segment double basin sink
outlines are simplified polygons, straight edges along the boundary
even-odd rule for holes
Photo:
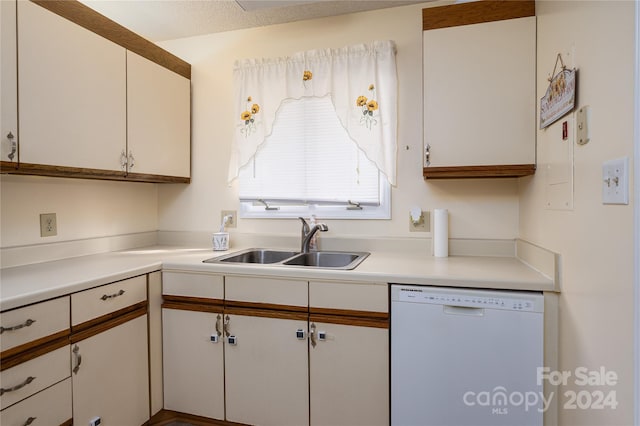
[[[306,253],[292,251],[268,249],[259,249],[253,248],[202,261],[205,263],[219,263],[226,264],[230,263],[251,264],[286,266],[350,270],[358,266],[370,253],[364,252],[313,251]]]

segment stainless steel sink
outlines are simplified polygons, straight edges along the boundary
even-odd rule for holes
[[[370,254],[365,252],[334,252],[320,251],[316,252],[302,253],[295,256],[290,259],[283,262],[284,265],[291,266],[297,266],[323,268],[338,269],[343,269],[348,270],[353,269],[365,259]]]
[[[358,266],[369,254],[368,252],[349,252],[323,251],[304,253],[293,251],[270,249],[256,248],[252,248],[209,259],[202,261],[205,263],[233,263],[301,267],[351,270]]]
[[[279,263],[299,253],[294,251],[277,250],[269,249],[248,249],[241,251],[232,253],[228,255],[217,257],[203,261],[206,263],[238,263],[269,264]]]

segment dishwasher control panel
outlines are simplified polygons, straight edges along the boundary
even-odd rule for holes
[[[478,290],[465,290],[438,288],[426,286],[397,286],[392,293],[392,299],[401,302],[420,303],[455,306],[466,307],[499,309],[530,312],[543,312],[543,297],[541,293],[523,292],[513,292]]]

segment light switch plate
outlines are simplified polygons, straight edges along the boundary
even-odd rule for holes
[[[628,175],[629,161],[628,157],[625,157],[607,161],[603,163],[602,200],[603,204],[621,204],[625,205],[629,204],[628,185]]]

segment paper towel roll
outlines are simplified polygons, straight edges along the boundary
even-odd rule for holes
[[[433,241],[433,253],[435,257],[448,257],[448,209],[434,209]]]

